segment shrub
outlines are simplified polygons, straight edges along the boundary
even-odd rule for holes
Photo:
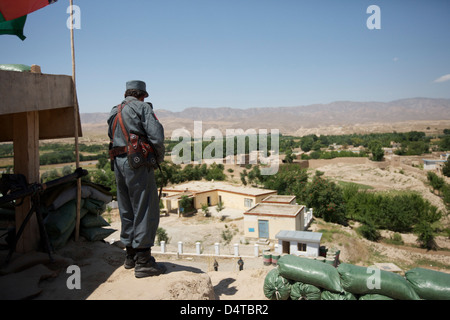
[[[170,240],[166,231],[164,228],[158,227],[156,234],[156,241],[157,245],[160,245],[161,243],[161,241],[165,241],[167,245],[168,244]]]
[[[372,223],[367,223],[358,228],[358,232],[365,238],[371,241],[377,241],[381,238],[381,234],[380,233]]]

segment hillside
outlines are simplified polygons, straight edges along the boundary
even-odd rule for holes
[[[319,104],[291,107],[275,107],[240,109],[226,108],[204,108],[192,107],[179,112],[173,112],[155,107],[155,112],[160,120],[165,126],[167,134],[178,128],[185,128],[192,132],[194,121],[203,121],[203,128],[217,128],[225,133],[225,129],[279,129],[282,134],[301,136],[312,133],[321,134],[338,134],[389,131],[409,131],[419,125],[424,132],[426,128],[435,129],[445,127],[450,121],[450,99],[411,98],[387,102],[363,102],[339,101],[326,104]],[[88,130],[105,129],[108,113],[87,113],[80,116],[84,128]]]

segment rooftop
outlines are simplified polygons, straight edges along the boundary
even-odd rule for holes
[[[277,239],[284,240],[293,240],[298,241],[311,242],[320,243],[321,237],[322,237],[322,233],[303,231],[282,230],[275,236]]]
[[[262,202],[267,203],[286,203],[288,204],[292,202],[296,197],[297,196],[285,195],[270,195],[262,200]]]
[[[168,187],[163,188],[164,191],[176,191],[183,192],[188,191],[194,193],[198,193],[212,191],[216,190],[237,193],[245,195],[256,196],[274,193],[276,193],[276,190],[263,189],[245,186],[236,185],[224,182],[218,181],[190,181],[190,182],[179,184],[174,186]]]
[[[304,206],[300,205],[281,204],[271,203],[264,203],[262,202],[257,204],[253,207],[245,212],[244,215],[264,215],[268,216],[289,217],[296,217],[300,213]]]

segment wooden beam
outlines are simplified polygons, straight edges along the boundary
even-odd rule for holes
[[[31,112],[21,113],[14,114],[14,123],[13,127],[14,133],[14,173],[24,175],[29,183],[39,182],[39,114],[36,110]],[[40,237],[38,223],[35,215],[33,214],[16,246],[16,251],[20,253],[24,253],[38,249]],[[29,211],[31,207],[31,197],[26,197],[22,205],[16,208],[15,216],[16,226],[16,232],[18,231]]]

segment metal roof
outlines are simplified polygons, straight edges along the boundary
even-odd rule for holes
[[[321,237],[322,237],[322,233],[303,231],[282,230],[277,233],[276,238],[282,240],[290,240],[307,242],[311,242],[320,243]]]

